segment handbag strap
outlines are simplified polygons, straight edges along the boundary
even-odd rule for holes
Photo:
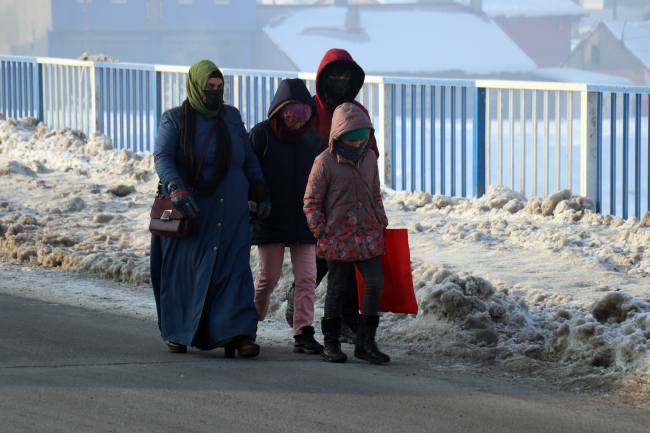
[[[190,190],[190,195],[192,195],[193,191],[201,169],[203,161],[207,151],[210,141],[218,122],[218,116],[212,121],[212,126],[210,130],[202,152],[202,153],[193,182],[191,192]],[[161,180],[159,180],[158,187],[158,196],[162,196],[162,185],[163,185]]]

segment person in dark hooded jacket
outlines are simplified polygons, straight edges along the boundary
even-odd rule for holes
[[[315,248],[316,240],[309,229],[303,209],[303,199],[313,161],[325,148],[319,133],[312,127],[316,111],[315,104],[302,79],[286,79],[281,82],[269,108],[268,119],[255,126],[249,134],[255,153],[258,158],[270,191],[271,212],[266,219],[253,219],[250,224],[252,244],[258,246],[260,268],[255,280],[255,302],[260,320],[264,320],[268,310],[270,297],[281,275],[285,246],[290,248],[295,283],[294,308],[292,319],[294,341],[294,352],[313,354],[322,354],[323,347],[314,338],[313,322],[316,281],[316,257]]]
[[[351,103],[356,106],[372,121],[368,112],[363,105],[354,100],[364,84],[365,73],[346,50],[340,49],[330,49],[324,56],[317,71],[316,82],[316,95],[313,97],[317,110],[313,125],[318,131],[322,138],[324,143],[329,143],[333,114],[336,108],[344,103]],[[355,272],[350,272],[342,306],[341,341],[352,344],[356,342],[359,325],[359,310],[357,284]],[[328,272],[327,263],[324,259],[317,259],[317,286]],[[378,160],[379,156],[376,140],[373,136],[368,145]],[[291,290],[287,295],[289,307],[287,314],[287,322],[291,322]]]

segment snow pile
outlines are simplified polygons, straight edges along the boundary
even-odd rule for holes
[[[149,240],[147,227],[150,205],[156,182],[152,154],[135,154],[128,150],[115,151],[109,137],[97,133],[89,139],[81,132],[67,129],[52,131],[32,118],[16,120],[10,118],[0,122],[0,175],[4,186],[0,202],[0,255],[28,264],[92,273],[104,277],[135,284],[149,283]]]
[[[420,192],[411,193],[406,191],[396,192],[385,189],[386,204],[396,205],[400,210],[429,214],[429,218],[410,227],[420,232],[429,225],[428,231],[440,230],[447,239],[462,243],[509,244],[549,251],[562,255],[578,256],[595,261],[601,266],[614,271],[623,271],[629,274],[650,275],[650,251],[646,252],[650,243],[650,212],[646,212],[640,222],[634,216],[626,220],[596,213],[594,204],[586,198],[574,195],[567,189],[552,194],[544,200],[540,197],[532,197],[529,201],[521,194],[501,185],[489,186],[486,194],[480,198],[457,198]]]
[[[380,337],[406,341],[411,348],[434,347],[440,351],[484,361],[502,362],[511,369],[530,372],[546,363],[559,363],[565,366],[599,367],[622,372],[648,371],[650,367],[650,299],[645,301],[619,292],[610,293],[590,306],[577,308],[571,305],[572,297],[558,295],[547,297],[538,293],[520,296],[505,288],[499,291],[489,282],[482,278],[469,275],[463,278],[443,267],[422,263],[413,263],[413,273],[419,312],[416,318],[390,314],[384,316]]]
[[[77,60],[83,61],[87,61],[107,63],[119,63],[120,61],[104,54],[90,55],[84,52]]]

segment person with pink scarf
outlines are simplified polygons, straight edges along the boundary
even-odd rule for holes
[[[316,110],[312,97],[301,79],[286,79],[281,82],[268,112],[269,119],[255,126],[249,134],[255,152],[259,160],[266,181],[271,191],[270,196],[271,211],[266,219],[254,219],[250,222],[252,243],[258,246],[259,262],[259,272],[255,279],[255,303],[261,321],[267,316],[271,296],[281,276],[283,261],[286,248],[290,251],[295,283],[293,322],[294,352],[313,354],[322,354],[323,346],[314,339],[313,319],[317,269],[315,248],[316,240],[310,232],[303,209],[303,199],[313,161],[324,149],[322,138],[312,126]]]

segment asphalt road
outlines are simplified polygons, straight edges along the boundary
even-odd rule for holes
[[[376,367],[356,360],[343,364],[324,363],[319,357],[292,353],[288,346],[264,347],[261,356],[253,359],[224,359],[222,350],[207,352],[191,351],[185,355],[168,353],[154,323],[65,306],[0,295],[0,432],[105,432],[334,431],[516,432],[649,432],[650,413],[570,394],[545,391],[503,380],[422,371],[416,366],[396,363]]]

